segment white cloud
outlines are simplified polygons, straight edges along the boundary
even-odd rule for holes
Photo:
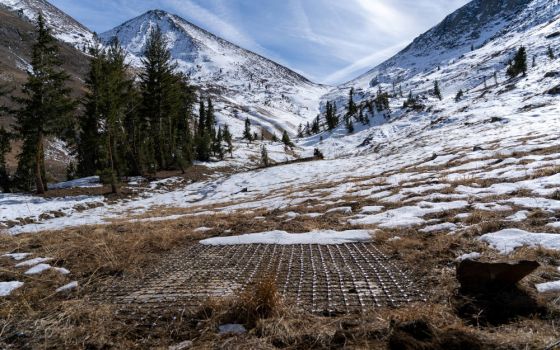
[[[204,27],[208,29],[217,35],[229,40],[233,41],[246,48],[254,50],[265,50],[249,36],[245,34],[242,30],[223,20],[214,13],[190,0],[166,0],[163,2],[170,6],[171,6],[178,15],[187,16],[192,19],[195,19],[201,23],[204,23]]]
[[[323,81],[327,84],[334,84],[348,80],[357,77],[357,73],[367,68],[373,68],[380,63],[389,58],[407,45],[409,42],[402,42],[395,45],[376,52],[361,58],[347,66],[327,76]]]

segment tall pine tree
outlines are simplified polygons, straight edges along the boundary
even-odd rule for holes
[[[151,31],[146,47],[143,63],[143,71],[140,76],[141,83],[142,103],[140,115],[144,141],[142,151],[146,169],[150,174],[163,169],[168,169],[174,165],[174,153],[177,139],[176,128],[178,122],[181,117],[182,107],[182,89],[179,75],[174,73],[177,65],[172,62],[171,55],[159,26]]]
[[[0,188],[5,192],[9,192],[11,187],[10,184],[10,179],[7,167],[6,158],[7,153],[11,151],[11,143],[12,135],[5,130],[4,127],[0,127]]]
[[[351,88],[349,93],[348,110],[348,115],[351,116],[355,115],[357,111],[357,107],[355,103],[353,98],[354,92],[354,88]]]
[[[506,74],[511,78],[517,77],[520,74],[526,75],[527,69],[527,55],[525,47],[521,46],[518,50],[512,62],[507,69]]]
[[[23,85],[21,97],[14,97],[14,101],[20,106],[16,113],[16,128],[18,135],[23,141],[22,153],[20,154],[17,173],[21,182],[26,188],[33,176],[37,194],[43,194],[47,189],[44,161],[44,142],[49,137],[62,136],[73,124],[72,114],[75,108],[75,103],[70,97],[70,90],[67,86],[69,77],[61,68],[62,62],[60,58],[57,43],[46,26],[43,16],[39,14],[37,22],[37,39],[32,48],[31,67],[28,73],[27,82]]]

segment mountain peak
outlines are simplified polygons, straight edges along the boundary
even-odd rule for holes
[[[28,21],[34,22],[40,12],[42,13],[46,21],[47,25],[51,28],[53,33],[56,38],[73,46],[83,51],[94,42],[94,37],[92,32],[74,19],[56,7],[45,0],[0,0],[0,6],[4,7],[16,13],[21,17]]]
[[[139,17],[157,17],[158,19],[162,19],[165,17],[169,16],[173,16],[173,14],[161,9],[151,9],[153,10],[149,10]]]
[[[223,116],[221,121],[226,122],[232,127],[233,132],[242,133],[244,119],[250,118],[253,122],[272,133],[280,133],[284,130],[295,133],[299,124],[312,119],[319,113],[318,102],[319,96],[326,92],[327,88],[313,83],[299,74],[260,55],[240,47],[201,28],[176,15],[155,8],[99,36],[106,42],[116,37],[127,52],[133,66],[140,67],[151,30],[157,26],[161,29],[169,50],[180,71],[188,76],[193,84],[199,86],[204,93],[214,95],[218,117]]]

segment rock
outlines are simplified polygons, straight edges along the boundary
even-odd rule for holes
[[[187,340],[178,344],[170,346],[169,349],[170,350],[183,350],[192,348],[193,344],[193,342],[189,340]]]
[[[556,86],[548,90],[546,93],[550,95],[556,95],[560,94],[560,85],[556,85]]]
[[[223,324],[225,325],[220,325],[218,329],[220,335],[221,334],[241,334],[246,333],[246,328],[241,324]]]
[[[556,78],[560,77],[560,72],[556,71],[550,71],[552,72],[548,72],[543,76],[546,78]]]
[[[50,215],[46,213],[43,213],[39,215],[39,219],[40,221],[44,221],[52,218],[51,215]]]
[[[485,150],[480,146],[474,146],[473,148],[473,152],[481,151]]]
[[[535,261],[522,261],[515,263],[488,263],[469,260],[462,260],[457,267],[457,278],[461,285],[461,291],[466,292],[472,292],[488,290],[498,290],[509,289],[513,287],[522,279],[528,275],[541,265]]]

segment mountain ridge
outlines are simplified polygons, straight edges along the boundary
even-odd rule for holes
[[[142,55],[151,30],[157,26],[161,28],[173,58],[177,62],[179,71],[188,75],[192,83],[200,87],[204,94],[213,95],[218,102],[216,108],[219,123],[233,124],[234,132],[241,134],[244,120],[248,118],[258,127],[271,133],[277,133],[286,130],[292,134],[296,132],[298,125],[303,124],[315,117],[319,113],[318,104],[319,98],[331,88],[314,83],[302,75],[258,54],[240,47],[201,28],[174,14],[161,10],[151,10],[99,35],[105,43],[116,36],[125,50],[130,53],[130,64],[140,69]]]

